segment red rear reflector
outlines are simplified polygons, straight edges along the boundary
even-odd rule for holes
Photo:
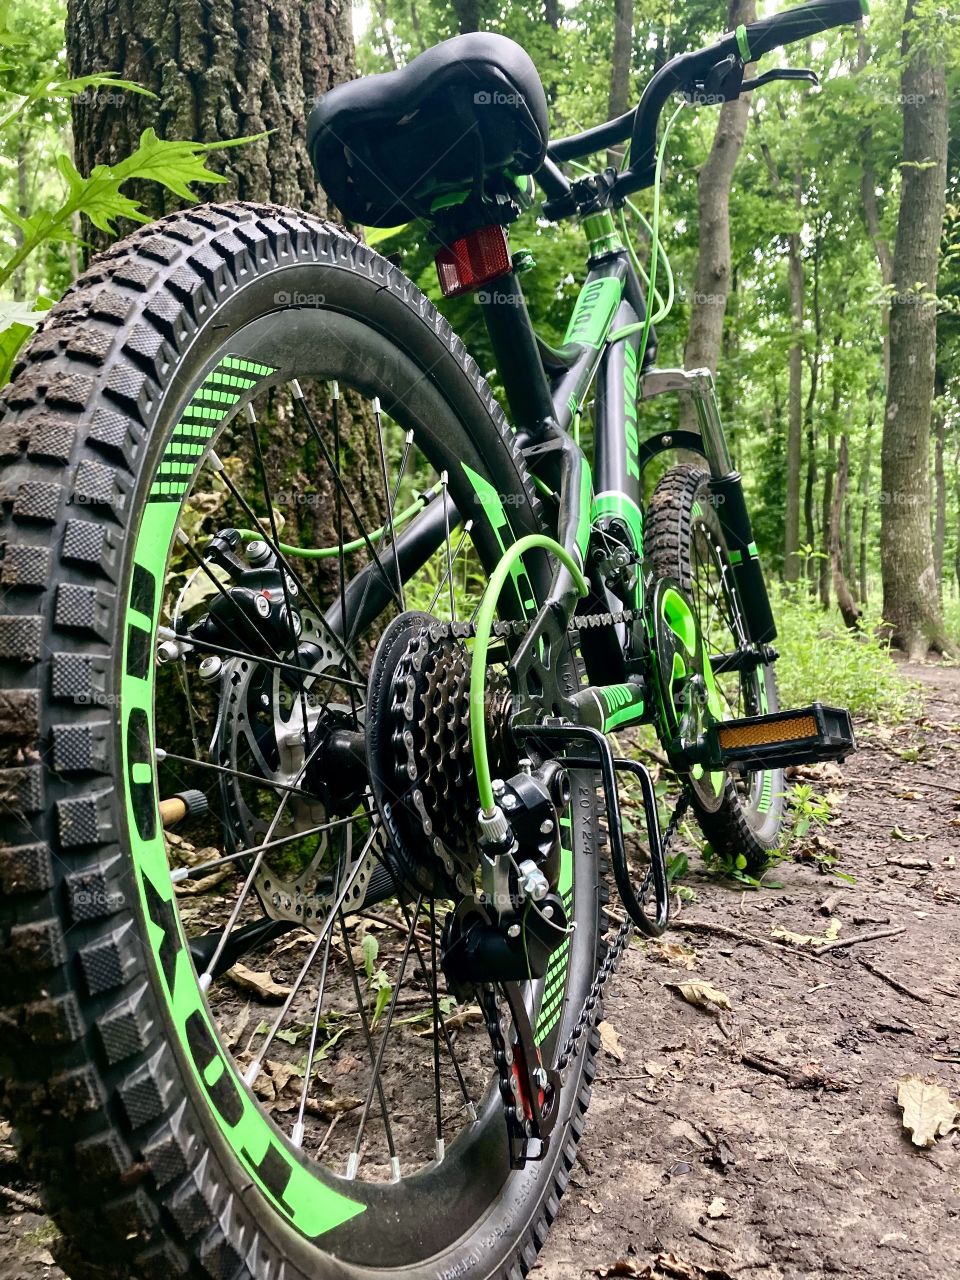
[[[445,297],[456,296],[473,290],[511,271],[511,261],[506,233],[502,226],[495,224],[475,230],[437,252],[435,260],[441,291]]]

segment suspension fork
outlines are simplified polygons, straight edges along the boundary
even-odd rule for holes
[[[641,378],[641,397],[646,400],[668,392],[689,396],[694,408],[700,433],[699,444],[710,468],[709,488],[725,540],[732,574],[739,596],[748,640],[757,646],[771,642],[777,633],[743,491],[741,476],[734,468],[722,427],[713,376],[707,368],[690,371],[675,369],[650,370]],[[663,447],[679,445],[682,441],[664,437],[671,442]]]

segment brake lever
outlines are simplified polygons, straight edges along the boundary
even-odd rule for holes
[[[740,89],[741,94],[752,91],[772,81],[778,80],[807,82],[818,88],[820,84],[819,76],[812,70],[800,68],[775,68],[751,80],[743,82]]]

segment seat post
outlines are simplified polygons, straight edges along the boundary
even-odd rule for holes
[[[515,273],[511,272],[496,279],[475,295],[481,307],[496,359],[497,367],[504,385],[515,427],[526,434],[532,443],[541,440],[554,416],[553,400],[520,282]]]

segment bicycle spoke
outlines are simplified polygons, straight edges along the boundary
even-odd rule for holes
[[[396,1008],[399,993],[411,948],[415,941],[414,936],[416,924],[423,901],[422,892],[418,897],[410,926],[406,938],[397,978],[391,996],[386,1015],[385,1024],[373,1069],[373,1076],[363,1107],[353,1151],[348,1161],[346,1178],[355,1178],[360,1163],[362,1141],[372,1102],[376,1084],[379,1079],[384,1055]],[[391,1152],[391,1168],[395,1180],[399,1180],[400,1172],[399,1161],[394,1152]]]
[[[379,826],[371,832],[356,858],[354,866],[337,894],[336,899],[293,985],[256,1056],[244,1073],[244,1081],[251,1088],[262,1068],[266,1054],[283,1023],[324,941],[325,937],[359,875],[371,846],[379,834]]]

